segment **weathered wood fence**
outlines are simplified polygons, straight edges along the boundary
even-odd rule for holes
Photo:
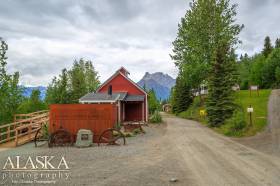
[[[46,110],[27,114],[16,114],[14,117],[14,122],[0,126],[0,147],[3,146],[7,147],[16,146],[26,143],[34,139],[36,131],[40,129],[43,124],[47,124],[49,121],[49,111]]]

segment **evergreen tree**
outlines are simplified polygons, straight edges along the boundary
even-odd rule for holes
[[[87,92],[94,92],[98,87],[100,83],[98,73],[93,66],[91,61],[85,61],[85,70],[86,88]]]
[[[79,98],[86,94],[90,92],[94,92],[100,84],[99,77],[97,72],[94,68],[91,61],[85,61],[81,58],[79,61],[75,60],[72,68],[68,71],[64,68],[58,78],[54,77],[51,84],[48,86],[46,96],[46,101],[48,104],[57,103],[65,104],[70,103],[77,103]]]
[[[262,70],[262,75],[261,73],[263,83],[263,87],[266,88],[273,88],[277,83],[277,78],[276,80],[277,75],[276,71],[279,66],[280,69],[280,48],[278,48],[274,50],[273,51],[267,59],[264,64]]]
[[[30,98],[29,98],[22,102],[20,106],[19,105],[17,113],[29,113],[38,111],[47,109],[47,107],[45,103],[41,100],[40,99],[40,90],[36,89],[32,91]]]
[[[271,40],[269,36],[266,36],[265,40],[264,41],[263,55],[267,58],[272,51],[273,49],[273,47],[271,43]]]
[[[69,72],[70,87],[71,101],[71,102],[76,103],[77,103],[79,98],[83,96],[87,93],[87,88],[85,75],[84,70],[85,64],[83,60],[82,59],[78,61],[74,61],[74,64],[72,68]]]
[[[234,47],[239,41],[237,36],[240,32],[243,26],[235,24],[236,8],[237,5],[230,5],[230,0],[212,0],[207,2],[212,9],[208,12],[211,19],[212,27],[215,29],[210,30],[213,37],[212,53],[211,60],[208,83],[209,85],[209,91],[208,98],[206,103],[206,107],[208,119],[211,126],[221,126],[225,120],[231,117],[235,108],[233,101],[233,95],[232,87],[236,82],[236,62],[235,60],[236,56],[234,53]],[[203,4],[206,2],[202,0]]]
[[[19,73],[15,72],[13,75],[7,74],[6,70],[7,60],[6,53],[8,49],[8,45],[0,38],[0,106],[0,124],[12,121],[13,117],[13,116],[16,112],[17,108],[22,101],[23,98],[22,93],[22,88],[18,85],[19,81]]]
[[[179,113],[187,110],[188,108],[191,104],[193,100],[193,97],[191,91],[190,86],[188,85],[186,80],[184,80],[182,76],[178,76],[176,80],[176,84],[172,91],[171,101],[173,114],[174,113]]]
[[[235,66],[235,62],[233,61],[227,56],[228,54],[229,47],[225,46],[217,50],[217,55],[216,60],[212,67],[211,71],[211,75],[209,81],[209,92],[207,102],[207,108],[208,118],[210,125],[214,127],[218,127],[225,123],[224,121],[232,116],[233,112],[235,109],[235,105],[234,103],[232,86],[234,85],[235,79],[234,75],[236,70]]]
[[[279,88],[280,86],[280,67],[278,67],[280,66],[276,67],[275,71],[275,75],[276,83],[275,83],[277,88]]]
[[[275,48],[280,48],[280,39],[278,37],[275,42]]]
[[[148,92],[148,103],[149,103],[148,105],[149,109],[149,113],[152,114],[156,111],[160,109],[160,104],[156,97],[155,91],[152,89],[151,88]]]

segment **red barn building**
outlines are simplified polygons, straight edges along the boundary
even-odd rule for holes
[[[147,93],[127,76],[130,74],[124,67],[119,68],[113,75],[100,86],[95,93],[90,93],[86,95],[79,99],[79,102],[83,104],[116,104],[117,108],[117,113],[118,122],[139,121],[148,122],[148,110]]]

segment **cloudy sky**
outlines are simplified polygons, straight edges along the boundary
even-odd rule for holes
[[[151,72],[161,71],[175,77],[177,71],[169,56],[172,48],[171,42],[175,39],[178,23],[189,7],[190,0],[91,0],[87,1],[65,0],[6,0],[1,3],[0,10],[0,35],[9,45],[8,58],[8,68],[10,72],[19,71],[22,84],[35,86],[40,85],[47,85],[51,80],[53,76],[58,75],[63,68],[70,68],[74,59],[84,58],[92,60],[103,81],[122,65],[131,72],[131,78],[136,81],[140,80],[146,71]],[[237,21],[244,24],[245,28],[240,35],[243,44],[239,46],[239,53],[245,52],[252,54],[261,50],[264,37],[268,34],[274,40],[280,36],[280,0],[232,0],[239,4]]]

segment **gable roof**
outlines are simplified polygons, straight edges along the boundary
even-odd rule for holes
[[[124,70],[127,74],[131,74],[130,73],[127,69],[122,66],[118,71]]]
[[[107,84],[118,75],[120,74],[122,76],[130,82],[138,89],[146,95],[147,95],[146,91],[141,87],[138,85],[132,80],[126,76],[118,70],[119,71],[117,71],[108,79],[102,84],[100,86],[96,91],[97,92],[103,87]]]

